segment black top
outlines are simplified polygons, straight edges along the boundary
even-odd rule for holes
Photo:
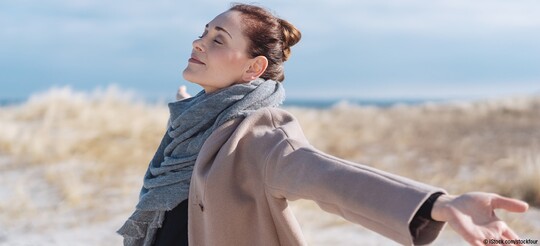
[[[165,213],[165,217],[161,228],[158,229],[155,240],[153,246],[188,246],[188,200],[187,200],[182,201],[179,205],[172,210]]]
[[[413,243],[416,245],[421,245],[429,243],[424,241],[426,239],[421,239],[419,236],[423,233],[429,233],[429,232],[437,229],[433,227],[429,228],[428,225],[432,225],[435,221],[431,216],[432,209],[434,204],[438,197],[445,193],[438,192],[431,195],[422,205],[416,213],[409,225],[409,229],[411,234],[413,238]],[[445,222],[436,222],[440,226]]]

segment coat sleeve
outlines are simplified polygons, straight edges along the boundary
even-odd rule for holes
[[[289,116],[273,115],[272,119],[275,129],[271,135],[272,143],[267,147],[268,153],[265,163],[265,183],[268,191],[274,198],[291,200],[304,199],[313,200],[325,211],[339,215],[348,220],[361,225],[401,244],[407,245],[431,243],[437,236],[445,223],[430,221],[424,224],[414,238],[408,228],[416,212],[430,195],[437,192],[445,192],[444,190],[363,165],[346,161],[324,153],[315,149],[307,142],[297,121]]]

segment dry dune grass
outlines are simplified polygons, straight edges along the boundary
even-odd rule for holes
[[[28,229],[45,230],[51,219],[66,225],[73,225],[83,222],[103,221],[114,215],[127,215],[134,205],[144,172],[164,132],[168,115],[167,108],[161,104],[150,105],[137,101],[114,88],[90,94],[77,93],[64,87],[35,96],[24,104],[0,108],[0,156],[8,156],[7,161],[0,161],[1,185],[12,187],[0,195],[0,224],[18,225]],[[523,199],[536,206],[540,206],[540,97],[521,97],[479,102],[432,104],[384,108],[338,105],[330,109],[321,110],[300,108],[287,108],[299,119],[308,138],[319,149],[342,158],[365,164],[445,188],[453,193],[475,190],[492,191]]]
[[[122,212],[132,207],[146,167],[165,130],[168,113],[163,105],[151,105],[136,101],[130,95],[111,87],[106,90],[87,94],[75,92],[67,88],[53,89],[45,93],[34,96],[27,102],[21,105],[0,108],[0,156],[8,156],[9,159],[0,165],[0,173],[8,174],[19,172],[17,181],[13,183],[4,178],[5,182],[18,192],[9,193],[5,199],[0,199],[0,221],[12,225],[25,224],[27,228],[46,229],[47,223],[41,225],[37,219],[30,222],[28,218],[39,218],[47,215],[63,221],[60,223],[69,225],[84,222],[83,217],[88,221],[105,220],[109,217],[120,212],[115,206],[108,206],[111,202],[122,205]]]
[[[536,206],[540,206],[540,97],[521,97],[486,101],[436,104],[428,104],[416,106],[397,106],[383,109],[379,108],[344,105],[339,105],[327,110],[301,109],[290,109],[299,119],[307,136],[315,147],[342,158],[370,165],[391,172],[442,187],[453,193],[459,193],[474,190],[492,191],[523,199]]]
[[[33,163],[46,163],[75,158],[80,158],[100,162],[111,163],[110,168],[123,167],[133,167],[132,163],[137,163],[148,158],[148,154],[156,145],[156,141],[165,130],[168,115],[165,106],[147,105],[141,102],[134,101],[129,95],[123,94],[113,86],[104,91],[99,91],[92,94],[86,94],[74,92],[68,88],[54,89],[46,93],[33,96],[25,105],[6,108],[2,109],[2,133],[0,145],[2,151],[10,155],[22,158]]]

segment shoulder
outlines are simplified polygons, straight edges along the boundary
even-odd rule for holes
[[[243,123],[250,127],[257,128],[264,128],[270,130],[280,130],[290,132],[302,131],[299,121],[289,112],[283,109],[277,108],[262,108],[257,110],[248,116],[244,119]]]
[[[254,120],[263,123],[280,125],[281,124],[291,122],[296,122],[297,120],[291,113],[283,109],[277,108],[266,107],[257,110],[247,116],[245,120],[249,120],[253,121]]]
[[[299,121],[288,111],[278,108],[263,108],[258,110],[257,110],[246,117],[238,127],[236,131],[237,134],[250,138],[256,141],[271,142],[287,140],[299,141],[306,143],[308,142],[304,135]]]
[[[254,111],[244,118],[236,118],[229,121],[217,128],[212,135],[228,135],[232,134],[237,137],[267,135],[268,132],[283,131],[281,130],[292,131],[297,131],[301,129],[297,121],[293,115],[285,110],[277,108],[262,108]]]

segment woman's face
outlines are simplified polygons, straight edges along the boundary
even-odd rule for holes
[[[193,41],[193,49],[187,66],[183,72],[184,79],[200,85],[205,89],[207,94],[236,83],[248,82],[242,79],[242,75],[249,67],[249,63],[250,59],[247,54],[248,42],[247,38],[243,34],[241,28],[241,13],[237,11],[228,11],[219,15],[207,24],[203,34],[197,39]]]

